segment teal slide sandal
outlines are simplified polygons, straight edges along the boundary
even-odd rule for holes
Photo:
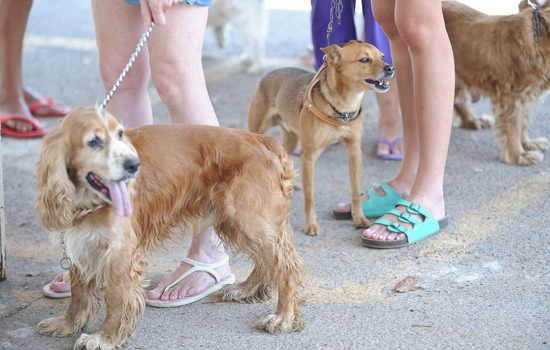
[[[385,182],[381,182],[380,186],[384,191],[386,195],[382,196],[376,192],[374,186],[367,191],[369,198],[368,200],[362,200],[361,203],[365,217],[370,218],[377,218],[383,216],[391,210],[395,208],[397,201],[405,199],[389,185]],[[351,219],[352,216],[351,212],[344,212],[334,209],[332,214],[338,219]]]
[[[408,212],[402,212],[396,209],[390,209],[387,213],[396,216],[400,222],[413,225],[413,228],[406,228],[396,222],[391,222],[382,218],[376,220],[373,224],[377,224],[387,226],[388,230],[394,233],[404,233],[407,238],[398,240],[378,240],[367,238],[362,235],[362,244],[371,248],[397,248],[404,247],[430,236],[440,231],[440,229],[448,225],[449,221],[449,215],[438,221],[425,209],[418,204],[409,202],[405,200],[398,200],[395,206],[405,206]],[[425,218],[422,222],[409,214],[421,215]]]

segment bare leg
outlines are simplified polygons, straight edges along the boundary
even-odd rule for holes
[[[451,127],[454,89],[454,72],[452,51],[442,18],[440,0],[420,0],[413,3],[400,0],[389,1],[375,0],[373,4],[374,13],[389,38],[397,74],[397,80],[400,91],[405,92],[400,94],[400,102],[403,119],[405,154],[401,168],[395,180],[410,186],[411,190],[407,200],[421,205],[437,219],[445,217],[445,207],[443,197],[443,180]],[[386,226],[374,225],[363,233],[366,238],[389,240],[404,238],[403,234],[397,235],[387,231]],[[383,218],[395,222],[395,216],[390,215]],[[399,211],[405,209],[398,206]],[[435,68],[438,74],[433,74]]]
[[[201,53],[208,8],[199,6],[178,5],[171,8],[167,13],[167,23],[163,26],[156,26],[148,40],[148,51],[143,51],[106,108],[127,127],[149,124],[153,121],[147,86],[151,73],[153,82],[167,108],[174,123],[219,125],[208,94],[201,61]],[[100,70],[106,92],[110,90],[127,62],[144,30],[139,6],[127,4],[121,1],[101,0],[93,0],[94,19],[100,60]],[[183,262],[177,270],[162,279],[158,286],[147,294],[150,299],[175,299],[199,294],[215,283],[215,279],[206,272],[195,272],[170,289],[168,294],[161,295],[165,287],[191,267]],[[194,237],[188,254],[189,258],[206,263],[214,263],[225,257],[225,250],[216,233],[210,229],[201,235]],[[216,270],[222,279],[230,275],[230,268],[228,263]],[[146,63],[150,60],[151,67]],[[119,35],[112,35],[115,31]]]
[[[392,142],[403,135],[403,131],[400,114],[399,113],[399,96],[396,82],[393,82],[391,88],[385,93],[377,93],[376,96],[379,109],[379,122],[378,139],[384,139]],[[387,143],[378,143],[377,156],[384,156],[390,154],[390,147]],[[403,142],[401,141],[396,143],[391,151],[394,154],[402,154],[403,150],[402,146]]]
[[[18,114],[28,118],[33,119],[24,98],[22,79],[22,58],[23,40],[30,11],[32,4],[32,0],[4,0],[0,2],[0,115]],[[22,132],[29,131],[33,129],[32,125],[23,121],[12,120],[6,123],[8,127]]]

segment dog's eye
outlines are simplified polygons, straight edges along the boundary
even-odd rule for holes
[[[383,60],[384,62],[385,57],[383,54],[381,57],[382,62]]]
[[[365,57],[361,59],[360,62],[365,63],[371,62],[369,61],[371,60],[367,57]]]
[[[94,136],[92,140],[88,141],[87,145],[92,148],[95,149],[101,148],[103,146],[103,142],[99,137],[95,136]]]
[[[122,129],[118,131],[118,136],[121,141],[123,137],[123,131]]]

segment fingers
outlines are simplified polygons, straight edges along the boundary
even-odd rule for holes
[[[166,22],[165,13],[170,7],[178,3],[177,1],[173,0],[147,0],[141,2],[141,11],[144,22],[146,28],[150,26],[152,20],[158,25],[165,25]]]
[[[152,21],[152,15],[151,11],[147,2],[143,2],[141,8],[141,13],[145,26],[145,28],[148,28],[150,25]],[[158,25],[159,23],[155,21]]]

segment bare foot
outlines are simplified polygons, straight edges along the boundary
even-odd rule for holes
[[[392,155],[403,155],[403,141],[401,136],[396,136],[398,137],[392,138],[380,137],[378,142],[377,157],[382,158]]]
[[[0,116],[15,115],[19,115],[27,118],[31,120],[35,120],[30,113],[26,104],[23,100],[12,101],[0,101]],[[15,130],[19,132],[26,132],[31,131],[35,128],[31,123],[20,120],[10,120],[6,122],[6,127],[10,129]]]
[[[61,271],[50,283],[50,289],[55,292],[60,293],[70,292],[71,288],[71,286],[69,278],[64,279],[65,273]]]
[[[61,116],[65,115],[70,111],[70,107],[61,103],[51,100],[30,88],[26,87],[24,89],[24,96],[25,102],[29,107],[40,103],[40,106],[34,108],[31,112],[33,115],[38,117],[43,116]]]
[[[182,280],[164,293],[164,289],[184,273],[192,267],[188,263],[182,262],[177,269],[162,279],[156,287],[147,293],[147,297],[152,300],[159,299],[164,301],[171,300],[175,300],[193,296],[201,293],[216,283],[216,279],[210,274],[206,272],[198,271],[191,274]],[[209,257],[203,254],[189,255],[190,259],[200,262],[211,264],[215,263],[221,260],[225,257],[225,252],[220,256]],[[229,262],[214,270],[219,274],[221,281],[229,276],[231,272]]]

